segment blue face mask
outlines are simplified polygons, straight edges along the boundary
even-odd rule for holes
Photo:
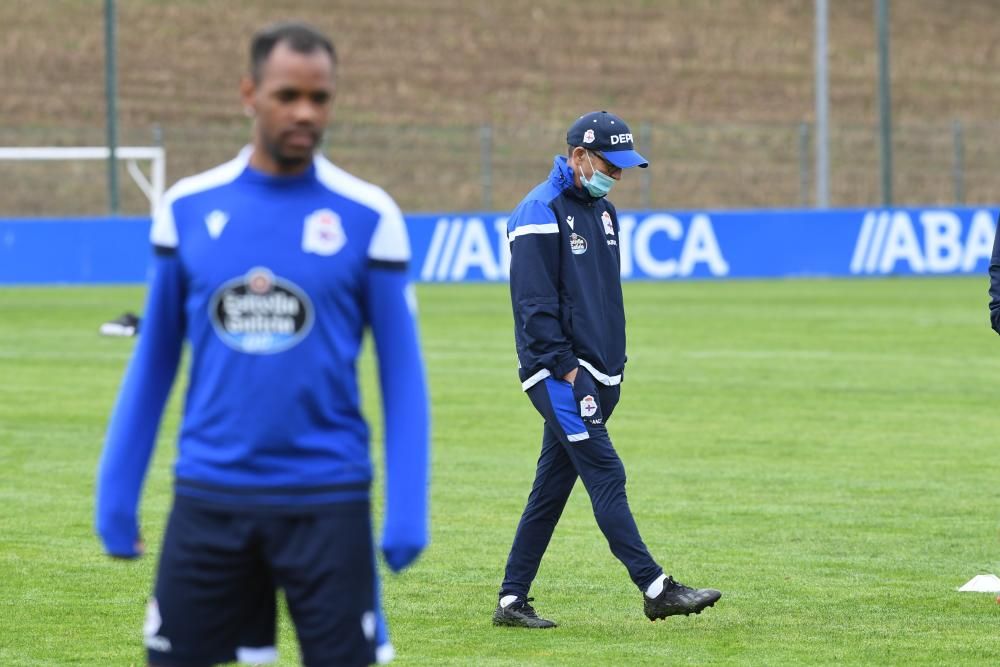
[[[593,172],[589,180],[581,171],[580,180],[591,196],[599,198],[607,196],[616,182],[613,178],[595,169],[590,158],[590,154],[588,150],[587,157]]]

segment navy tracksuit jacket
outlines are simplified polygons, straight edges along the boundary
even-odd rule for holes
[[[620,279],[619,227],[615,207],[605,198],[595,199],[582,189],[574,187],[573,174],[564,156],[557,156],[548,179],[530,192],[508,219],[508,237],[511,247],[510,285],[521,380],[525,390],[549,375],[561,378],[579,365],[585,368],[601,383],[610,386],[620,384],[625,362],[625,321]]]
[[[593,504],[594,515],[614,554],[624,563],[634,583],[643,590],[663,573],[642,542],[627,503],[624,468],[604,425],[618,401],[625,361],[625,321],[620,276],[619,226],[615,209],[606,198],[595,198],[576,185],[566,157],[556,156],[549,178],[531,191],[508,219],[508,238],[511,249],[510,284],[521,385],[546,423],[533,487],[515,535],[500,594],[526,597],[553,531],[578,476],[582,479]],[[561,379],[576,367],[580,369],[573,384]]]

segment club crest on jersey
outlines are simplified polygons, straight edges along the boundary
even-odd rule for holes
[[[209,305],[209,315],[214,329],[225,344],[238,351],[253,354],[271,354],[283,351],[297,344],[308,334],[314,319],[313,307],[308,296],[300,287],[289,281],[276,276],[267,268],[255,267],[244,275],[226,282],[215,291]]]
[[[592,417],[597,411],[598,407],[593,395],[586,395],[580,402],[581,417]]]
[[[570,242],[571,252],[576,255],[583,255],[587,250],[587,242],[585,238],[573,232],[570,236]]]
[[[307,216],[304,221],[302,245],[303,251],[324,256],[329,256],[337,253],[345,244],[347,239],[339,216],[329,209],[320,209]]]
[[[613,223],[611,217],[608,211],[604,211],[601,218],[604,228],[606,235],[614,236],[614,232]]]

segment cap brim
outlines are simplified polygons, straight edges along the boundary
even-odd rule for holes
[[[648,162],[644,157],[634,150],[611,151],[605,150],[600,153],[607,158],[607,160],[617,167],[625,169],[626,168],[639,167],[643,168],[648,167]]]

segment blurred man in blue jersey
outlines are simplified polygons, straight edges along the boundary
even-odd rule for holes
[[[548,179],[532,190],[513,212],[507,224],[511,251],[510,282],[520,379],[523,389],[544,420],[542,447],[532,489],[515,534],[493,619],[494,625],[549,629],[557,624],[536,614],[527,594],[575,482],[581,478],[592,502],[594,515],[614,555],[624,564],[633,582],[643,594],[643,611],[651,621],[678,614],[699,613],[722,597],[716,589],[692,589],[665,575],[642,541],[626,499],[624,468],[605,427],[619,399],[625,363],[625,319],[620,278],[619,226],[616,209],[606,197],[626,169],[649,165],[634,148],[633,134],[622,119],[605,111],[595,111],[579,117],[567,131],[568,155],[556,157]]]
[[[369,492],[372,477],[368,429],[360,408],[355,366],[365,329],[371,329],[377,354],[385,425],[385,512],[381,551],[394,572],[411,565],[428,541],[428,400],[414,314],[415,304],[406,269],[411,252],[401,212],[386,192],[351,175],[316,154],[335,94],[337,58],[327,37],[305,24],[284,23],[262,29],[252,38],[250,72],[240,84],[244,109],[254,118],[253,141],[234,160],[172,186],[155,216],[150,237],[156,254],[139,340],[112,415],[98,473],[96,529],[110,555],[131,559],[143,553],[136,509],[161,417],[179,362],[184,338],[190,342],[190,371],[175,467],[175,494],[144,630],[150,664],[164,667],[275,661],[275,594],[282,588],[295,626],[304,665],[366,665],[375,661],[375,637],[385,631],[379,622]]]

